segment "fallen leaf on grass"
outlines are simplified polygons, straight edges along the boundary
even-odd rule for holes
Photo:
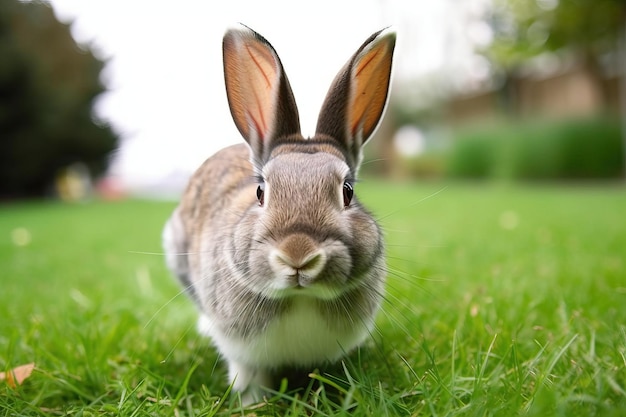
[[[6,380],[6,382],[11,388],[15,388],[23,383],[31,374],[35,367],[35,363],[31,363],[27,364],[18,366],[7,372],[0,372],[0,381]]]

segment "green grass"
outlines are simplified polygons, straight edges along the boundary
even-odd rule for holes
[[[585,416],[626,416],[626,188],[618,185],[556,186],[505,186],[469,184],[396,185],[364,182],[356,190],[380,220],[387,233],[389,274],[388,298],[371,341],[348,357],[335,371],[314,376],[321,388],[279,393],[252,411],[257,415],[282,415]],[[174,203],[130,200],[73,205],[51,202],[14,203],[0,206],[0,371],[35,361],[37,370],[15,390],[0,382],[0,409],[7,415],[173,415],[177,416],[244,415],[229,398],[224,367],[208,341],[195,334],[195,310],[165,269],[160,246],[160,230]],[[19,227],[27,230],[31,241],[20,243]]]

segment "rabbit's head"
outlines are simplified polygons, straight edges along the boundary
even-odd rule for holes
[[[240,265],[248,286],[256,292],[272,299],[298,294],[309,294],[325,299],[332,299],[361,285],[370,285],[378,290],[382,281],[383,244],[380,231],[372,216],[360,205],[354,191],[363,146],[372,135],[380,120],[387,100],[395,38],[395,34],[388,30],[377,32],[367,39],[337,75],[328,92],[319,116],[315,135],[307,140],[301,135],[298,111],[290,85],[280,60],[272,46],[259,34],[244,26],[227,32],[223,42],[225,80],[229,106],[236,125],[250,149],[250,159],[257,182],[249,197],[254,202],[242,217],[234,231],[235,265]]]

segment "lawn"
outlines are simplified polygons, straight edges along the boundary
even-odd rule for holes
[[[364,181],[355,190],[376,215],[386,232],[389,274],[387,299],[371,340],[334,370],[312,374],[313,388],[295,392],[285,388],[251,410],[238,410],[227,394],[225,368],[208,342],[195,333],[195,310],[165,269],[160,246],[160,230],[175,203],[158,201],[130,200],[69,205],[57,202],[6,203],[0,206],[0,372],[34,362],[36,370],[19,386],[0,382],[0,409],[7,415],[177,415],[324,415],[603,416],[626,416],[626,188],[622,185],[572,185],[392,184]]]

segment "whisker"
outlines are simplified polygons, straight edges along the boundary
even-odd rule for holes
[[[405,282],[417,285],[420,282],[431,282],[444,283],[448,280],[442,279],[430,278],[413,274],[392,268],[388,268],[389,275],[402,280]],[[418,280],[416,282],[412,280]]]
[[[126,252],[130,254],[147,255],[153,255],[164,256],[168,254],[165,252],[154,252],[140,251],[136,251],[130,250]]]
[[[189,325],[171,348],[170,350],[165,357],[161,362],[162,364],[167,362],[174,352],[178,346],[194,326],[193,324]]]
[[[187,291],[193,286],[193,284],[186,287],[181,290],[162,305],[150,318],[144,325],[143,328],[146,329],[154,320],[160,313],[163,310],[177,298],[182,295]]]
[[[386,162],[390,160],[387,158],[374,158],[376,159],[371,159],[362,162],[361,166],[365,166],[373,163],[384,162]]]
[[[381,217],[378,217],[377,220],[379,222],[383,220],[404,210],[408,209],[417,205],[436,196],[447,189],[449,186],[445,186],[440,189],[430,194],[403,207],[397,209]]]

